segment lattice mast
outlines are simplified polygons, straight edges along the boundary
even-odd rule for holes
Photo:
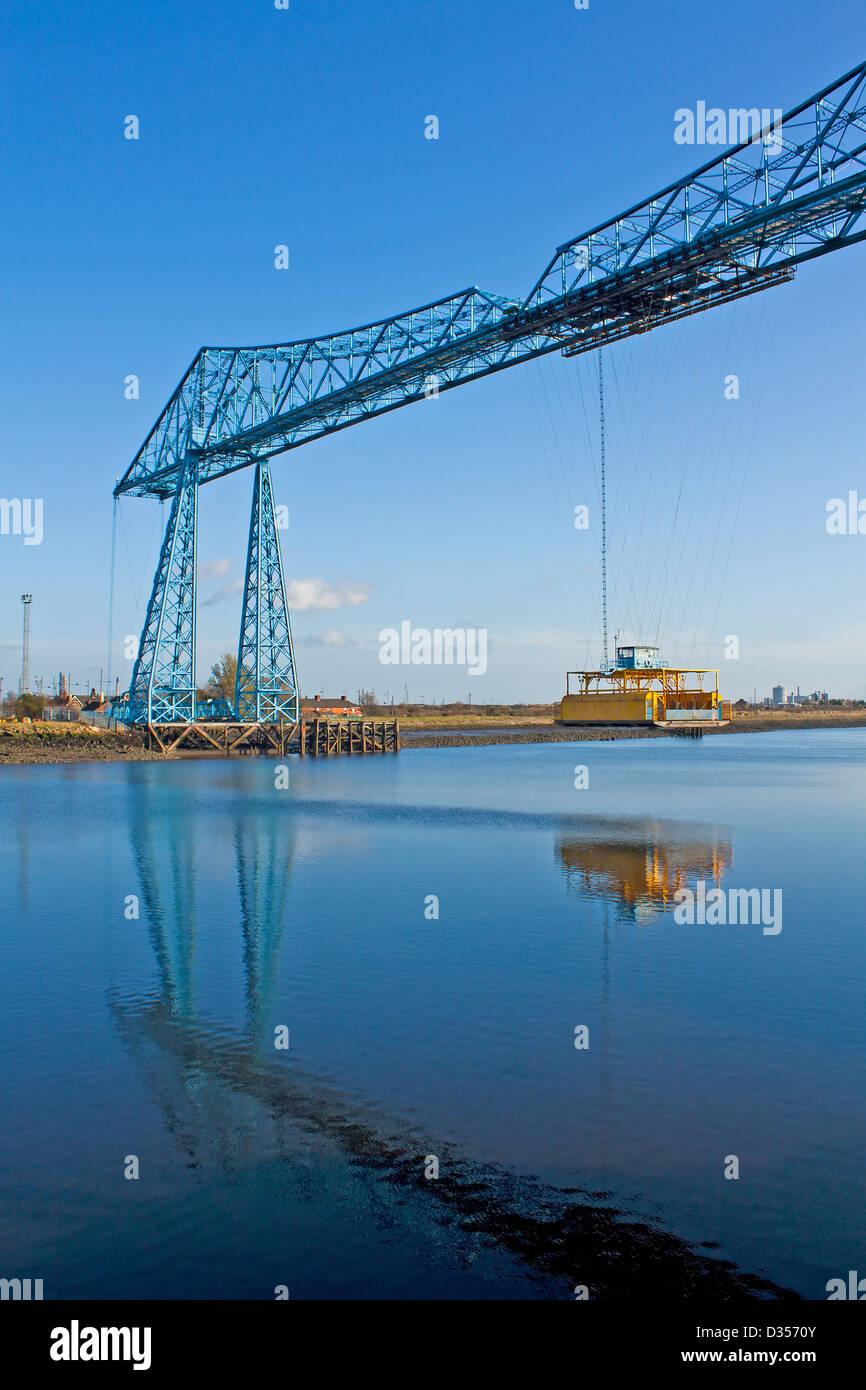
[[[31,678],[30,673],[30,610],[32,602],[32,594],[21,594],[23,610],[22,657],[22,664],[19,691],[22,695],[29,692]]]

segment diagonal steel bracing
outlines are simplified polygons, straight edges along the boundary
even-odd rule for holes
[[[199,452],[201,483],[427,396],[433,383],[440,392],[551,351],[579,352],[788,280],[797,264],[866,238],[866,64],[862,64],[784,116],[780,126],[757,131],[746,122],[748,138],[660,192],[559,247],[528,295],[515,300],[471,288],[391,318],[317,339],[263,346],[202,348],[117,487],[115,495],[171,496],[188,450]],[[750,112],[730,112],[739,132]]]
[[[267,463],[258,463],[255,471],[237,669],[235,705],[239,721],[274,723],[281,720],[296,721],[298,717],[299,695],[296,680],[289,611],[287,603],[269,469]]]
[[[195,625],[197,490],[197,471],[195,459],[191,457],[179,475],[142,633],[130,688],[129,718],[136,723],[170,723],[191,721],[195,716]]]

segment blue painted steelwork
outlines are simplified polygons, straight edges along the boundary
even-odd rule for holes
[[[233,705],[229,700],[218,697],[210,697],[196,700],[196,718],[203,722],[226,721],[234,720],[235,715]]]
[[[128,704],[119,713],[128,722],[153,724],[189,722],[195,718],[195,676],[197,475],[195,460],[191,458],[179,475],[133,672]]]
[[[617,217],[560,246],[525,299],[508,299],[471,288],[394,317],[321,338],[265,346],[201,348],[115,490],[115,494],[177,499],[180,479],[192,474],[200,485],[408,403],[553,351],[574,355],[790,280],[799,263],[866,239],[866,62],[789,112],[778,129],[761,131]],[[187,697],[189,610],[194,584],[171,585],[162,577],[173,522],[169,524],[136,666],[130,708],[135,720],[192,707]],[[176,667],[156,664],[163,637],[162,603],[169,603],[168,629],[184,614]],[[740,122],[751,113],[731,112]]]
[[[249,534],[246,574],[238,656],[235,702],[237,717],[242,722],[262,722],[297,721],[299,704],[289,612],[286,596],[268,463],[259,463],[256,468]]]
[[[560,246],[525,300],[509,299],[470,288],[407,313],[322,338],[267,346],[201,348],[114,493],[170,497],[183,459],[196,452],[201,483],[427,396],[555,350],[572,355],[791,279],[796,264],[866,238],[866,64],[862,64],[785,116],[776,142],[746,141],[615,218]]]

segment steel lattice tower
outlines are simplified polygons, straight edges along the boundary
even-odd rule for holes
[[[298,719],[299,705],[289,611],[287,604],[269,468],[266,462],[256,466],[249,534],[247,563],[238,655],[235,700],[236,715],[243,722],[275,722]]]
[[[146,724],[188,722],[195,719],[196,538],[198,481],[196,460],[192,455],[179,475],[132,676],[129,714],[132,721]]]

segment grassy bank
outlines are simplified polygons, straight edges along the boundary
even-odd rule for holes
[[[423,715],[397,716],[402,730],[421,730],[430,731],[446,729],[483,728],[510,728],[551,727],[554,721],[552,715],[540,716],[522,716],[517,714],[495,715],[476,714],[454,715],[446,714],[439,716]],[[391,717],[375,715],[374,717]]]
[[[755,730],[866,726],[866,710],[858,711],[836,711],[824,713],[789,713],[781,711],[765,711],[755,715],[735,713],[727,728],[737,732]],[[507,716],[421,716],[399,717],[401,730],[415,730],[429,732],[451,729],[460,730],[551,728],[559,727],[552,716],[542,717],[527,717],[515,714]]]
[[[746,732],[777,731],[793,729],[806,729],[856,727],[866,726],[866,709],[856,710],[834,710],[807,712],[780,709],[749,713],[736,712],[728,728],[728,732]]]
[[[555,730],[558,707],[513,707],[509,709],[497,707],[493,713],[482,707],[473,711],[464,708],[458,713],[446,707],[441,711],[414,706],[406,714],[400,707],[382,712],[378,710],[369,717],[397,717],[403,732],[467,731],[547,729]],[[808,709],[770,709],[753,712],[735,711],[727,730],[734,732],[813,728],[866,726],[866,707],[845,709],[812,707]]]
[[[400,721],[403,746],[407,748],[452,747],[514,743],[581,742],[642,738],[669,738],[679,736],[666,729],[651,727],[615,727],[593,728],[557,725],[552,718],[496,717],[487,719],[415,718]],[[808,713],[779,710],[733,716],[731,722],[717,729],[707,731],[709,736],[748,732],[772,732],[812,729],[866,727],[866,711],[835,711]]]

